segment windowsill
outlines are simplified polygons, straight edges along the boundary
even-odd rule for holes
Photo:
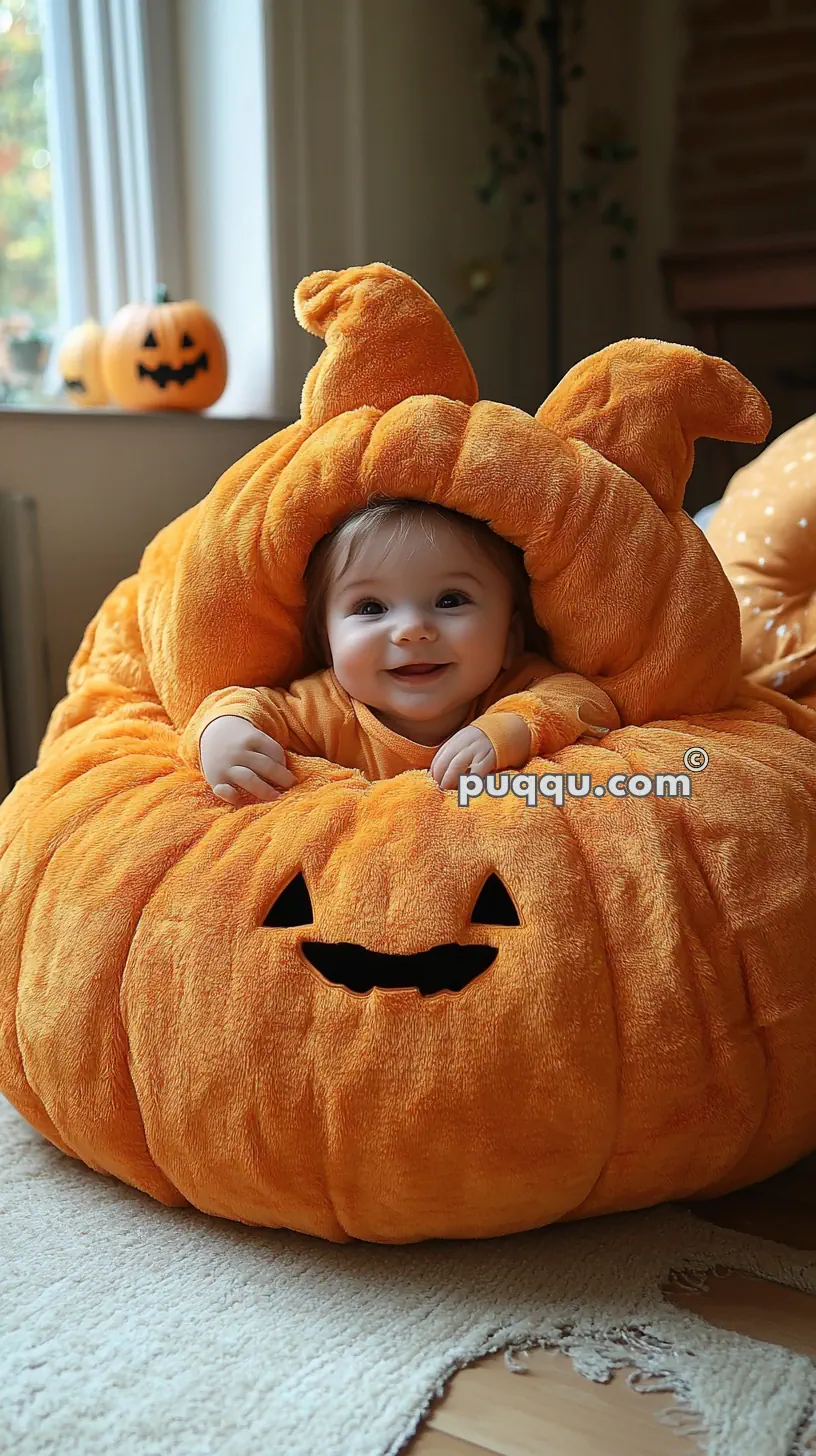
[[[0,415],[39,416],[85,419],[94,418],[126,418],[130,420],[146,419],[157,420],[197,419],[212,422],[241,420],[246,421],[257,420],[267,422],[275,429],[284,429],[292,420],[279,420],[272,416],[232,413],[228,414],[182,410],[156,410],[130,411],[111,406],[81,408],[68,403],[62,404],[57,399],[48,402],[0,404]]]

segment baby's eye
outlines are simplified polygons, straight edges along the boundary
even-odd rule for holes
[[[469,599],[465,593],[458,591],[450,591],[443,594],[439,599],[437,605],[442,606],[454,599],[451,605],[456,606],[469,602]]]
[[[365,599],[354,606],[353,610],[354,614],[359,615],[372,615],[377,614],[383,610],[383,605],[375,599]],[[373,608],[374,612],[367,611],[368,608]]]

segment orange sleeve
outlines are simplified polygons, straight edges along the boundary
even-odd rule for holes
[[[519,715],[528,726],[531,744],[529,758],[552,753],[574,742],[583,735],[603,736],[606,732],[622,727],[619,715],[610,697],[596,684],[580,675],[556,671],[527,685],[526,689],[498,699],[471,725],[481,729],[491,741],[497,758],[496,770],[523,766],[510,761],[512,739],[502,723],[502,716],[511,713]]]
[[[193,767],[200,768],[199,743],[201,735],[209,723],[222,716],[234,716],[242,718],[273,738],[286,750],[308,756],[321,757],[334,762],[343,762],[349,747],[347,740],[354,735],[355,723],[331,685],[327,674],[317,673],[294,682],[289,689],[257,687],[247,688],[234,686],[215,691],[202,702],[187,724],[180,741],[181,758]]]

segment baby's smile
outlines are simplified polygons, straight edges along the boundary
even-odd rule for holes
[[[413,680],[426,681],[430,679],[437,680],[452,665],[449,663],[411,663],[387,670],[390,676],[399,680],[409,681]]]

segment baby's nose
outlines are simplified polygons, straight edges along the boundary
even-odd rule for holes
[[[394,636],[396,640],[416,640],[433,638],[436,634],[432,623],[420,612],[413,611],[402,614],[394,629]]]

